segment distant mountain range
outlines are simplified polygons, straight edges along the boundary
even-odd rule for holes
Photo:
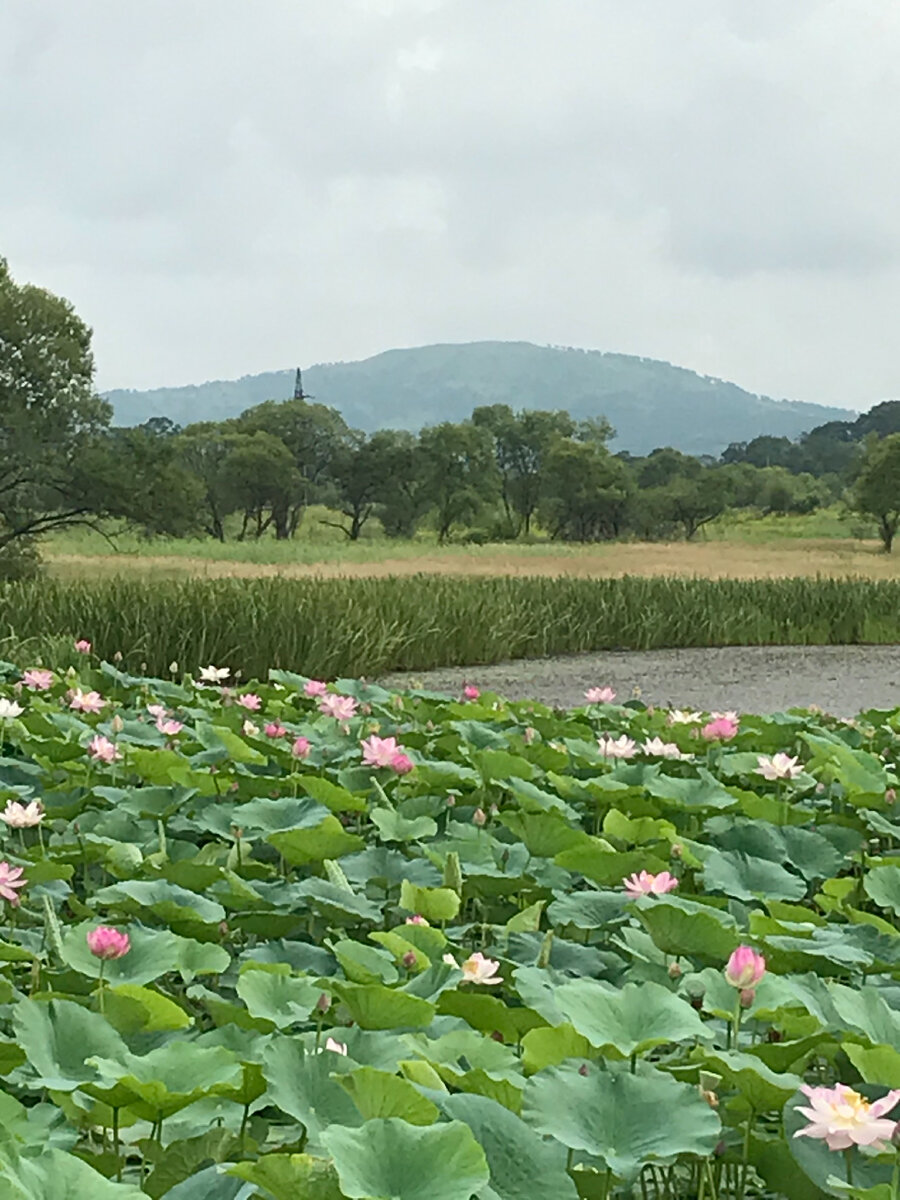
[[[767,434],[794,437],[826,421],[855,418],[850,410],[758,396],[730,383],[649,358],[520,342],[476,342],[391,350],[358,362],[318,364],[303,371],[304,388],[316,401],[337,408],[351,427],[369,431],[379,428],[417,428],[445,420],[462,421],[477,406],[504,402],[514,408],[566,409],[577,418],[606,415],[618,433],[612,447],[640,454],[667,444],[694,454],[719,454],[729,443]],[[267,399],[289,399],[293,393],[293,368],[223,381],[146,391],[118,390],[105,394],[113,405],[116,425],[137,425],[153,416],[165,416],[182,425],[203,420],[223,420]]]

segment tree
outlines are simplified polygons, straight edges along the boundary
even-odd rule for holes
[[[384,474],[378,490],[377,514],[387,537],[413,537],[418,525],[431,506],[429,495],[429,465],[424,450],[416,435],[404,430],[382,430],[376,435],[381,443],[379,453],[384,466]]]
[[[854,507],[860,512],[875,519],[884,551],[890,554],[900,520],[900,434],[892,434],[877,442],[873,437],[867,442],[860,471],[852,492]]]
[[[251,434],[226,434],[228,449],[222,465],[222,481],[230,504],[243,511],[243,523],[239,539],[243,540],[252,524],[255,538],[260,538],[274,522],[274,514],[289,508],[302,494],[303,482],[290,451],[281,439],[261,431]]]
[[[497,494],[498,482],[489,433],[471,422],[456,424],[447,422],[421,430],[420,438],[425,492],[434,510],[439,543],[444,543],[454,524],[473,520],[487,499]]]
[[[349,526],[339,522],[323,521],[342,530],[352,542],[357,540],[365,524],[374,513],[379,499],[389,493],[394,484],[391,473],[397,445],[394,431],[379,431],[368,438],[358,433],[353,443],[341,445],[336,450],[330,466],[330,475],[335,486],[339,511],[349,520]]]
[[[542,509],[543,517],[554,538],[586,542],[617,537],[624,528],[630,501],[634,491],[633,477],[628,467],[609,452],[600,440],[578,441],[571,438],[560,438],[548,456],[546,493]]]
[[[500,492],[506,518],[512,536],[530,532],[532,520],[539,504],[545,482],[545,467],[547,456],[558,437],[571,437],[577,428],[568,413],[561,411],[527,410],[515,414],[508,405],[499,404],[476,408],[471,416],[474,424],[489,431],[493,439],[494,458],[500,481]],[[594,427],[585,421],[584,425],[594,431]]]
[[[705,468],[696,478],[678,477],[660,490],[672,521],[682,527],[686,539],[691,540],[702,526],[717,518],[724,512],[730,501],[730,490],[728,478],[715,468]]]
[[[283,402],[267,401],[244,412],[234,424],[238,430],[250,433],[265,432],[280,439],[291,452],[302,486],[290,501],[283,499],[272,511],[272,523],[278,540],[291,538],[297,530],[305,508],[320,498],[327,484],[330,467],[336,452],[342,446],[353,443],[353,435],[338,411],[322,404],[310,404],[300,398]]]
[[[667,485],[679,477],[696,478],[703,469],[697,459],[671,447],[656,448],[640,465],[637,474],[638,485],[642,488],[661,487]]]

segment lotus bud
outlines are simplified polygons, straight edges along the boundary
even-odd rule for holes
[[[674,961],[668,965],[668,975],[671,980],[676,980],[682,976],[682,970],[677,961]]]
[[[588,1067],[586,1063],[583,1063],[579,1066],[578,1071],[579,1075],[585,1077],[589,1075]]]
[[[456,803],[456,798],[452,793],[447,796],[446,802],[448,807],[454,807]]]
[[[499,812],[499,805],[495,803],[491,803],[490,812],[492,816],[496,816]]]
[[[523,736],[526,745],[531,745],[537,735],[537,730],[530,726],[525,729]]]
[[[747,945],[741,945],[732,952],[724,971],[726,981],[732,986],[742,991],[755,988],[766,972],[766,961],[764,957]]]
[[[458,896],[462,896],[463,884],[463,878],[459,856],[457,852],[452,851],[447,854],[444,865],[443,878],[444,886],[454,891]]]
[[[892,805],[896,802],[897,794],[895,788],[886,789],[884,798],[887,805]]]
[[[120,663],[123,659],[123,655],[121,651],[117,650],[113,655],[113,662]]]
[[[178,673],[178,665],[177,661],[173,660],[169,665],[169,672],[174,675]]]
[[[315,1006],[316,1011],[322,1014],[326,1014],[331,1006],[331,999],[329,995],[324,992],[320,994]]]
[[[472,819],[473,823],[480,828],[484,826],[487,821],[487,817],[484,811],[480,807],[475,810]]]
[[[130,942],[129,935],[107,926],[98,926],[87,934],[87,942],[90,952],[96,957],[107,961],[121,958],[130,951]]]
[[[228,936],[229,930],[228,922],[226,920],[222,920],[219,924],[218,928],[220,936],[224,938]]]
[[[415,952],[411,950],[403,954],[401,961],[403,966],[408,970],[413,968],[416,964],[417,960],[417,956]]]
[[[110,722],[110,728],[116,734],[121,733],[124,728],[124,722],[122,718],[119,714],[116,714]]]
[[[701,1098],[713,1109],[719,1108],[719,1099],[716,1093],[712,1091],[708,1091],[701,1088],[699,1090]]]

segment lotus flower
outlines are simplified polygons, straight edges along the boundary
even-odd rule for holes
[[[54,675],[52,671],[40,668],[28,668],[23,673],[23,683],[28,689],[41,691],[46,690],[52,687],[54,680]]]
[[[407,917],[405,923],[408,925],[429,926],[427,919],[417,913],[415,916]]]
[[[483,827],[487,821],[487,816],[482,808],[479,807],[474,811],[472,819],[474,824],[479,827]]]
[[[501,977],[496,974],[499,967],[499,962],[485,957],[481,952],[474,952],[462,965],[458,964],[452,954],[447,953],[443,957],[443,961],[463,972],[463,983],[471,983],[481,985],[497,985],[503,982]]]
[[[259,711],[262,706],[262,700],[260,696],[254,693],[245,693],[237,696],[236,703],[248,711]]]
[[[662,895],[672,890],[678,886],[679,881],[666,870],[655,875],[644,870],[621,880],[630,897],[635,898],[642,895]]]
[[[299,759],[303,759],[308,757],[311,748],[309,740],[299,735],[294,741],[291,750],[292,756]]]
[[[321,696],[318,705],[320,712],[342,722],[347,722],[355,716],[358,706],[356,700],[351,697],[330,693]]]
[[[15,701],[4,698],[0,698],[0,720],[7,720],[16,718],[24,712],[24,708]]]
[[[588,689],[583,695],[589,704],[612,704],[617,696],[615,690],[608,686],[595,686]]]
[[[131,947],[129,935],[107,926],[99,926],[87,933],[87,944],[92,954],[96,957],[106,961],[117,959],[128,953]]]
[[[43,819],[45,814],[40,800],[34,800],[25,805],[15,801],[9,800],[4,811],[0,813],[0,818],[9,828],[27,828],[39,825]]]
[[[791,757],[784,753],[777,753],[771,757],[758,755],[758,767],[755,772],[763,776],[766,780],[771,781],[786,779],[793,779],[803,773],[803,766],[799,764],[797,757]]]
[[[11,866],[9,862],[3,860],[0,864],[0,897],[8,901],[14,908],[20,904],[20,897],[15,889],[24,887],[27,881],[23,877],[23,868]]]
[[[70,693],[69,700],[69,707],[74,710],[94,714],[101,712],[108,702],[97,692],[92,690],[86,692],[78,688]]]
[[[181,732],[184,727],[183,723],[177,720],[170,718],[158,718],[155,724],[158,731],[167,736],[174,736]]]
[[[683,756],[681,751],[677,744],[664,742],[659,736],[645,741],[641,747],[641,752],[646,755],[666,758],[671,759],[681,759]]]
[[[732,986],[741,990],[755,988],[766,972],[766,962],[765,957],[746,945],[741,945],[732,952],[724,971],[726,981]]]
[[[200,669],[199,674],[200,680],[205,683],[216,684],[222,683],[231,673],[229,668],[218,668],[213,665],[209,665]]]
[[[463,697],[469,701],[476,701],[481,696],[480,690],[477,686],[468,684],[463,687]]]
[[[258,735],[260,731],[259,726],[247,718],[242,724],[242,731],[245,737],[254,737]]]
[[[304,693],[307,697],[312,698],[322,697],[327,694],[328,685],[325,681],[309,679],[304,686]]]
[[[89,640],[83,639],[79,639],[74,642],[74,649],[80,653],[89,654],[92,649],[92,644]]]
[[[681,710],[676,709],[669,712],[667,718],[667,724],[671,725],[678,724],[689,724],[698,723],[702,720],[703,714],[697,711]]]
[[[264,731],[266,736],[272,739],[283,737],[287,732],[286,728],[278,722],[271,722],[266,725]]]
[[[636,752],[636,742],[623,733],[618,739],[614,738],[610,735],[601,735],[598,739],[598,744],[601,754],[607,758],[628,759],[634,756]]]
[[[369,738],[361,741],[361,745],[363,753],[363,763],[368,766],[379,767],[391,767],[394,757],[403,750],[394,737],[381,738],[373,733]]]
[[[93,737],[88,746],[89,755],[93,760],[109,763],[119,760],[122,756],[115,744],[104,736],[98,734]]]
[[[326,1040],[325,1046],[325,1050],[329,1050],[343,1056],[347,1056],[348,1050],[346,1044],[341,1043],[329,1036]]]
[[[854,1145],[867,1147],[878,1153],[886,1152],[898,1123],[884,1116],[892,1110],[900,1099],[900,1090],[892,1090],[876,1102],[869,1102],[851,1088],[839,1082],[833,1088],[803,1085],[800,1090],[810,1099],[810,1106],[797,1106],[799,1112],[810,1119],[810,1124],[795,1132],[794,1137],[807,1137],[825,1141],[829,1149],[838,1151],[850,1149]]]
[[[716,717],[702,727],[700,733],[703,738],[710,741],[718,740],[723,741],[730,740],[735,737],[738,731],[738,723],[725,714]]]
[[[158,703],[147,704],[147,712],[156,720],[167,718],[168,712],[166,706]]]

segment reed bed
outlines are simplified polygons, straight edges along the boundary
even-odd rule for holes
[[[173,660],[186,670],[208,663],[229,665],[247,677],[261,677],[272,666],[324,678],[466,665],[603,650],[743,645],[900,643],[900,581],[809,577],[752,580],[625,576],[620,578],[470,577],[417,575],[400,578],[159,580],[103,579],[69,582],[49,579],[0,587],[0,655],[11,659],[46,657],[74,638],[90,638],[97,654],[108,659],[120,653],[126,666],[164,674]]]

